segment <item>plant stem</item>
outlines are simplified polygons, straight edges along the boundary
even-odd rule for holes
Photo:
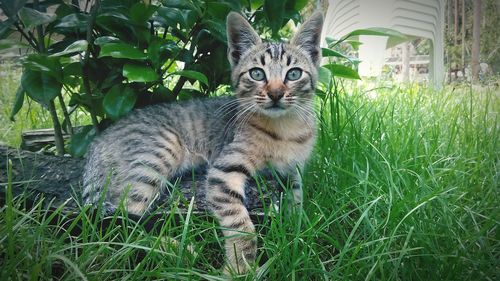
[[[55,139],[56,149],[58,155],[64,155],[64,145],[61,127],[57,114],[54,102],[55,101],[51,100],[48,105],[49,106],[49,110],[54,126],[54,135]]]
[[[62,109],[63,113],[66,123],[66,128],[69,134],[72,135],[73,135],[74,132],[73,131],[72,122],[71,124],[70,116],[67,110],[63,97],[61,93],[59,93],[58,97],[60,105]]]
[[[99,124],[95,110],[96,107],[91,88],[89,76],[90,69],[89,68],[89,60],[93,43],[93,39],[92,32],[95,21],[100,4],[100,0],[96,0],[93,7],[91,8],[91,12],[87,27],[86,39],[88,43],[88,47],[84,57],[82,61],[82,68],[83,74],[82,72],[83,85],[88,97],[88,101],[90,104],[90,113],[93,126],[97,133],[99,130]]]
[[[58,118],[54,100],[51,100],[48,105],[51,116],[53,122],[55,143],[56,145],[56,150],[58,155],[64,155],[64,142],[60,123]],[[44,41],[44,31],[42,26],[39,24],[36,28],[38,40],[38,51],[42,54],[46,53]],[[35,10],[39,11],[39,0],[34,0],[33,2]],[[58,94],[61,95],[61,93]]]
[[[178,95],[182,89],[184,85],[187,80],[187,78],[183,76],[182,75],[179,79],[172,92],[176,99]],[[187,44],[192,38],[194,34],[198,28],[198,23],[195,23],[192,29],[189,34],[188,39],[185,43],[183,47],[183,49],[185,48]],[[189,51],[191,56],[193,56],[195,47],[195,44],[191,44]],[[180,52],[179,52],[170,64],[166,69],[168,70],[172,64],[177,58]],[[190,64],[186,63],[184,67],[184,70],[188,68]]]
[[[178,81],[173,90],[172,91],[173,94],[176,99],[178,95],[182,89],[184,85],[187,80],[188,79],[183,76],[181,76]]]

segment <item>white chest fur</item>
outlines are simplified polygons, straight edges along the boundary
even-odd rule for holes
[[[297,168],[302,168],[309,157],[313,148],[315,140],[315,127],[313,122],[306,123],[302,120],[280,120],[280,122],[264,122],[260,119],[250,123],[250,133],[253,137],[256,143],[254,144],[258,154],[262,156],[265,163],[269,163],[276,169],[283,172],[293,170]]]

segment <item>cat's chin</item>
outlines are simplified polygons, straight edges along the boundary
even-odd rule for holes
[[[269,108],[261,109],[261,114],[265,115],[266,117],[273,118],[277,118],[282,117],[288,114],[289,112],[290,111],[285,108],[279,107],[267,107]]]

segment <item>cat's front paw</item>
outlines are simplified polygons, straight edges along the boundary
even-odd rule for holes
[[[251,276],[253,270],[255,270],[251,267],[253,266],[248,263],[243,263],[233,264],[227,263],[223,268],[223,276],[224,276],[229,280],[248,280],[248,276]]]
[[[249,272],[254,265],[257,253],[257,238],[253,235],[251,235],[255,237],[233,238],[229,238],[226,245],[226,252],[228,260],[227,264],[224,268],[224,273],[227,275],[243,275]]]

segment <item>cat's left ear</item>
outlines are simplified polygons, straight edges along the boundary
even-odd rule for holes
[[[312,62],[317,66],[318,66],[321,59],[321,52],[320,45],[321,35],[323,23],[323,16],[321,12],[317,11],[312,14],[308,20],[303,23],[299,30],[292,39],[291,42],[292,45],[296,45],[299,49],[305,52],[310,57]]]
[[[261,39],[248,22],[248,21],[239,14],[235,12],[230,12],[227,17],[227,29],[228,51],[228,59],[233,67],[237,65],[244,53],[254,46],[261,43]]]

